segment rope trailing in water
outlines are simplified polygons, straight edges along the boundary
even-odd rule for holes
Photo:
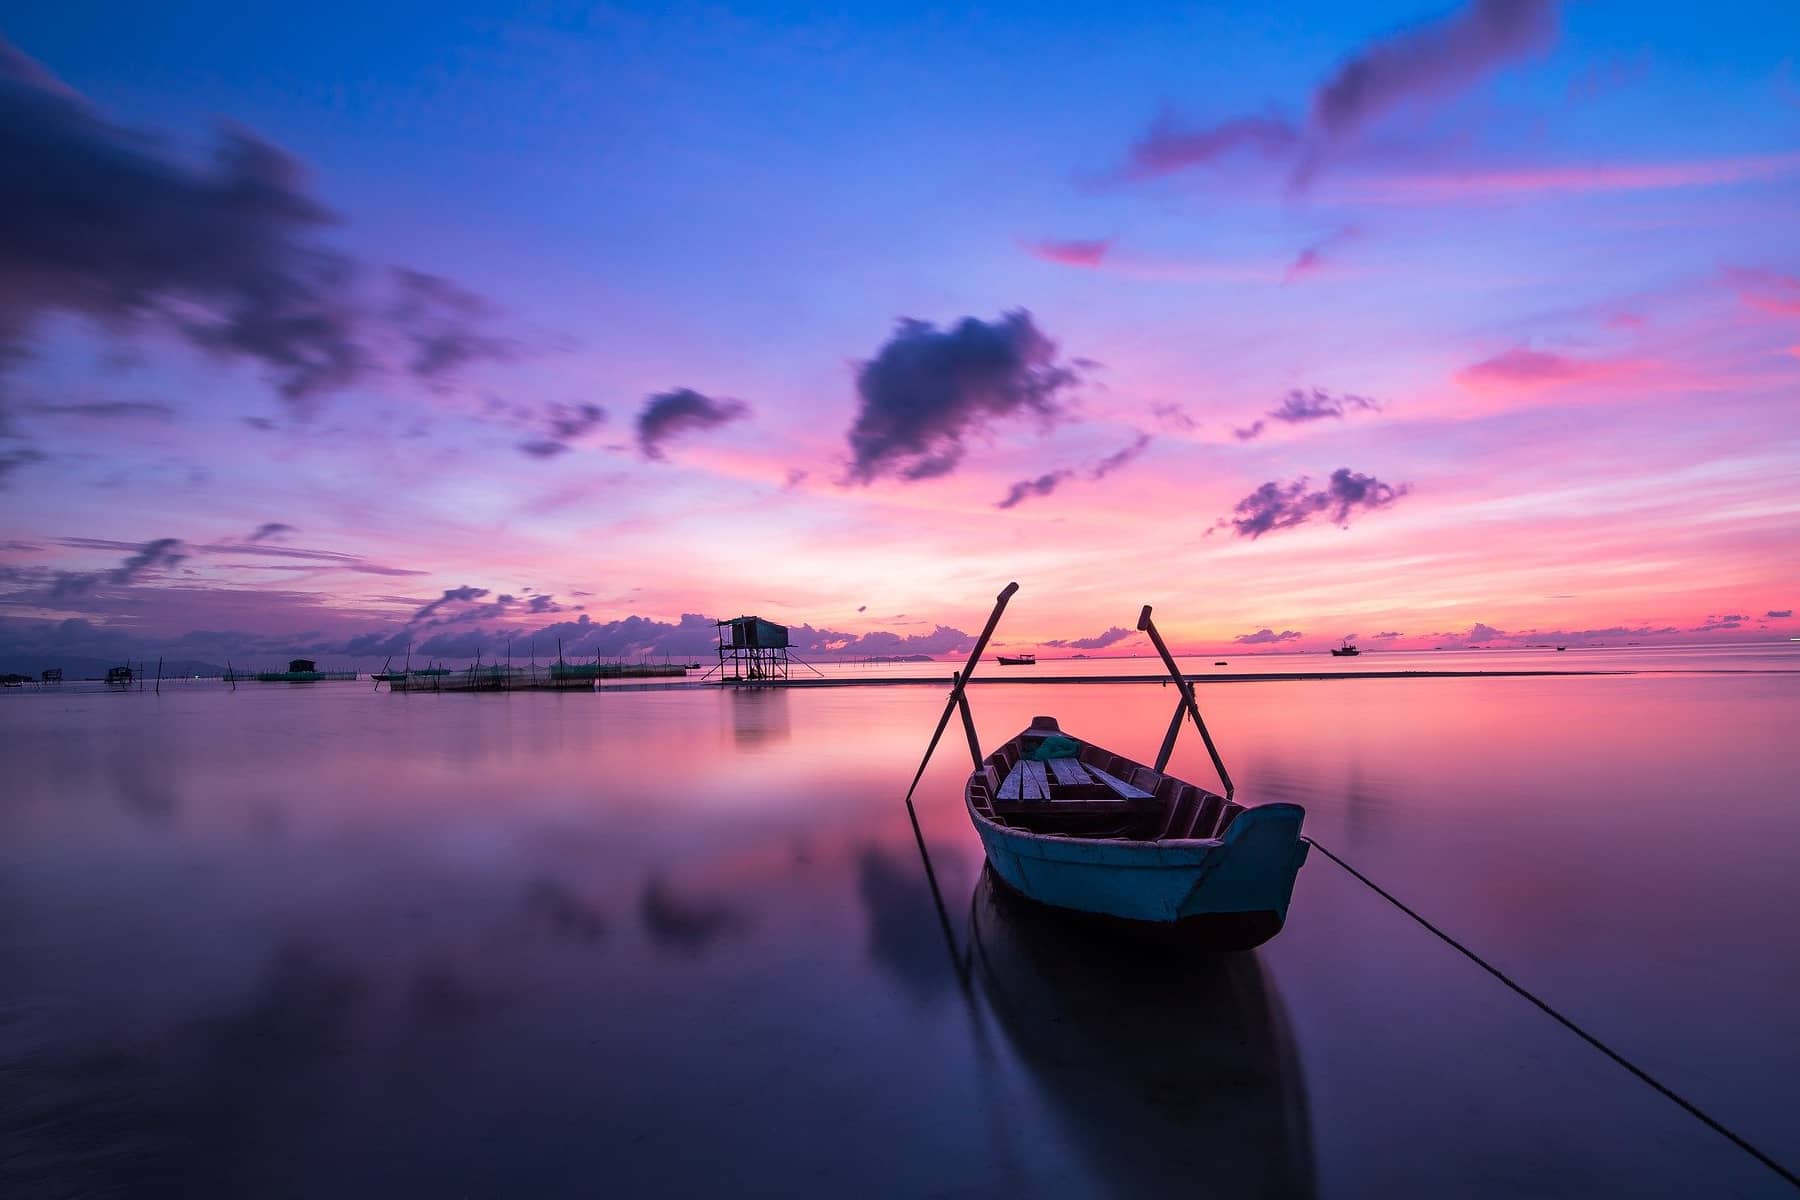
[[[1429,932],[1447,944],[1621,1067],[1719,1134],[1791,1185],[1800,1190],[1800,1177],[1731,1129],[1667,1086],[1507,975],[1366,876],[1311,836],[1302,839]]]

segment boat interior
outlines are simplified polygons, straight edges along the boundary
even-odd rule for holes
[[[1221,837],[1245,806],[1069,735],[1042,717],[1032,727],[993,751],[968,781],[968,797],[976,811],[996,824],[1037,833],[1076,837],[1146,841],[1209,839]],[[1035,761],[1029,756],[1049,737],[1063,737],[1080,747],[1073,757]]]

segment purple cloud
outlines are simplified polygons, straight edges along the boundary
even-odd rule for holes
[[[1352,134],[1383,113],[1403,103],[1464,90],[1507,63],[1546,49],[1557,36],[1555,0],[1474,0],[1465,9],[1376,41],[1346,62],[1313,95],[1313,120],[1332,139]]]
[[[284,535],[295,531],[295,527],[279,522],[268,522],[262,524],[247,537],[246,542],[255,543],[271,539],[278,540]]]
[[[1349,393],[1335,396],[1318,387],[1308,390],[1292,389],[1279,406],[1265,414],[1269,418],[1289,424],[1302,424],[1324,419],[1343,419],[1347,413],[1357,411],[1380,411],[1380,405],[1370,398]],[[1261,435],[1268,428],[1265,420],[1259,419],[1250,426],[1234,429],[1234,436],[1241,441],[1251,440]]]
[[[160,538],[140,544],[118,567],[108,571],[92,572],[58,572],[51,587],[51,598],[62,599],[85,595],[102,584],[129,586],[146,576],[172,567],[188,557],[183,541],[175,538]]]
[[[1245,150],[1270,158],[1284,158],[1300,147],[1302,132],[1290,122],[1276,114],[1235,118],[1209,127],[1184,128],[1173,112],[1164,110],[1141,139],[1131,147],[1125,176],[1136,178],[1155,177],[1214,161]]]
[[[1253,540],[1276,529],[1290,529],[1325,514],[1337,525],[1350,526],[1350,513],[1383,509],[1408,493],[1409,484],[1385,484],[1374,477],[1342,466],[1333,472],[1324,489],[1309,491],[1305,474],[1288,485],[1270,481],[1237,502],[1230,516],[1223,516],[1212,529],[1235,529],[1237,536]]]
[[[47,457],[43,452],[28,444],[0,452],[0,491],[8,487],[8,482],[13,473],[24,467],[45,461]]]
[[[1324,490],[1308,490],[1309,479],[1305,476],[1286,484],[1273,481],[1265,483],[1235,506],[1232,515],[1221,519],[1213,528],[1231,527],[1238,536],[1255,539],[1270,531],[1296,527],[1319,515],[1327,515],[1334,523],[1347,528],[1352,511],[1372,511],[1389,506],[1410,491],[1409,484],[1391,485],[1346,467],[1333,472]]]
[[[636,419],[637,438],[641,452],[647,459],[660,460],[664,458],[664,443],[684,433],[714,428],[750,415],[749,406],[738,400],[710,398],[691,389],[682,388],[650,396]]]
[[[1185,127],[1167,111],[1157,117],[1144,137],[1131,147],[1123,174],[1128,178],[1157,177],[1245,152],[1297,163],[1296,183],[1305,184],[1325,154],[1348,142],[1375,120],[1400,107],[1463,92],[1510,62],[1521,60],[1552,45],[1558,32],[1556,0],[1473,0],[1467,6],[1446,16],[1376,39],[1357,51],[1313,91],[1308,119],[1302,127],[1276,112],[1232,118],[1209,126]]]
[[[1793,610],[1790,609],[1786,610],[1768,610],[1765,614],[1765,619],[1786,619],[1791,618],[1793,614]]]
[[[1047,426],[1066,416],[1065,395],[1078,381],[1077,368],[1057,361],[1057,347],[1023,309],[1006,313],[992,323],[969,317],[943,331],[928,322],[904,318],[873,359],[859,365],[856,384],[861,406],[848,437],[852,457],[846,482],[867,484],[890,471],[911,482],[953,472],[964,454],[964,436],[993,422],[1022,415],[1033,416]]]
[[[1034,479],[1015,482],[1010,487],[1006,496],[994,506],[1000,509],[1011,509],[1029,497],[1049,495],[1064,481],[1070,478],[1073,473],[1067,469],[1063,469],[1043,474]]]
[[[1161,402],[1152,405],[1152,413],[1164,427],[1182,432],[1190,432],[1198,428],[1200,423],[1179,404],[1172,402]]]
[[[551,458],[570,450],[574,442],[604,422],[607,416],[604,409],[594,403],[584,403],[577,406],[557,404],[550,411],[547,430],[542,436],[520,444],[519,448],[527,454],[539,458]]]
[[[508,361],[517,355],[517,342],[486,332],[485,325],[495,315],[492,305],[484,298],[442,277],[408,268],[395,268],[392,273],[396,293],[386,313],[391,326],[400,332],[409,349],[407,368],[417,378],[435,383],[454,373],[459,366],[476,361]]]
[[[1285,630],[1277,633],[1270,628],[1264,627],[1253,633],[1238,635],[1232,640],[1236,643],[1248,645],[1277,644],[1298,639],[1304,635],[1299,631]]]
[[[417,622],[430,617],[449,606],[458,606],[467,604],[486,597],[490,594],[489,589],[463,585],[458,587],[444,590],[440,597],[419,608],[411,620]]]
[[[1149,434],[1139,433],[1132,443],[1118,451],[1104,457],[1093,464],[1089,471],[1090,478],[1096,480],[1102,479],[1132,462],[1147,449],[1152,439]]]
[[[227,126],[207,164],[193,166],[167,153],[158,141],[110,122],[96,108],[10,44],[0,39],[0,157],[9,167],[0,181],[0,274],[8,283],[0,309],[0,363],[18,360],[29,332],[52,312],[84,316],[114,331],[153,326],[219,357],[261,364],[296,415],[310,415],[322,395],[361,381],[379,366],[383,344],[397,337],[413,347],[404,370],[427,381],[474,357],[504,357],[501,342],[475,331],[477,300],[434,277],[405,272],[396,277],[397,297],[385,316],[366,310],[355,297],[362,266],[317,239],[337,218],[308,194],[302,164],[247,130]]]
[[[1108,647],[1131,636],[1134,631],[1123,627],[1113,626],[1100,634],[1089,637],[1069,640],[1054,640],[1043,642],[1044,646],[1075,649],[1096,649]]]

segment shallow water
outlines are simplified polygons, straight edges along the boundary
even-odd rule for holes
[[[211,1195],[1160,1194],[1777,1195],[1780,1182],[1315,855],[1301,874],[1287,931],[1237,962],[1166,958],[1076,937],[990,895],[958,792],[967,750],[947,739],[921,786],[920,815],[955,937],[947,947],[900,799],[943,703],[942,687],[391,696],[354,685],[210,685],[139,694],[24,692],[0,697],[0,1071],[0,1193]],[[1704,662],[1653,675],[1290,681],[1202,686],[1199,698],[1245,799],[1304,802],[1309,832],[1777,1158],[1800,1163],[1800,938],[1793,933],[1800,837],[1800,673],[1710,674]],[[1157,685],[980,688],[975,715],[990,743],[1042,712],[1120,752],[1152,756],[1175,696]],[[1205,750],[1188,734],[1173,769],[1206,783]]]

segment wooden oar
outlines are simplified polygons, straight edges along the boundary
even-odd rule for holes
[[[953,714],[963,700],[964,689],[998,624],[1008,602],[1019,586],[1017,582],[1010,582],[997,597],[996,604],[963,670],[955,676],[950,698],[933,734],[914,779],[906,794],[906,802],[910,810],[913,794]],[[973,743],[972,723],[966,726],[971,736],[972,748],[978,767],[979,763],[979,749]]]
[[[1234,793],[1234,786],[1198,709],[1191,683],[1184,678],[1151,619],[1151,606],[1144,605],[1136,628],[1147,633],[1175,682],[1181,697],[1155,764],[1155,769],[1159,774],[1163,771],[1172,752],[1184,713],[1190,715],[1204,742],[1225,789],[1225,799],[1232,800]]]

